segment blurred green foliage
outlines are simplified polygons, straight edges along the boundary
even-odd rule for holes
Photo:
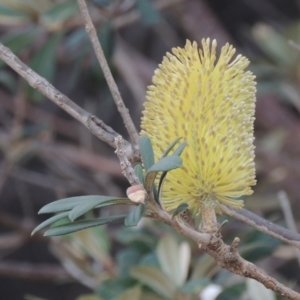
[[[116,255],[116,261],[118,269],[117,275],[107,280],[102,281],[96,293],[102,300],[121,299],[154,299],[161,300],[170,299],[174,300],[187,299],[199,299],[199,295],[204,289],[212,284],[216,284],[222,287],[222,291],[217,299],[221,300],[230,299],[237,299],[247,291],[245,281],[246,279],[240,278],[238,283],[234,281],[235,276],[229,272],[220,268],[212,258],[207,255],[202,255],[200,260],[196,258],[199,251],[181,237],[173,232],[164,233],[158,241],[155,233],[158,229],[163,233],[166,226],[152,222],[146,224],[144,228],[137,229],[123,228],[119,233],[116,241],[123,245]],[[278,244],[273,245],[261,255],[259,246],[266,242],[266,236],[260,236],[246,244],[253,249],[258,249],[249,258],[251,262],[256,262],[263,257],[270,255],[274,250]],[[243,255],[247,252],[241,249],[241,254]],[[87,249],[90,247],[85,245]]]
[[[57,0],[53,1],[47,0],[40,1],[28,0],[3,0],[0,4],[0,25],[14,25],[14,27],[6,33],[2,35],[1,42],[12,50],[15,54],[25,58],[25,62],[35,71],[40,75],[49,81],[53,82],[57,70],[58,60],[66,62],[73,68],[71,77],[66,84],[69,90],[75,86],[84,70],[88,68],[90,78],[99,83],[103,80],[103,74],[97,62],[85,30],[80,26],[81,22],[77,1],[71,0]],[[106,13],[102,15],[92,11],[92,17],[94,17],[97,30],[105,55],[109,63],[114,50],[114,31],[112,30],[111,19]],[[159,20],[159,15],[151,0],[140,0],[136,2],[136,8],[139,12],[144,23],[150,26],[157,24]],[[15,79],[10,73],[3,70],[4,63],[0,60],[0,83],[12,92],[16,83]],[[45,97],[30,87],[27,88],[27,97],[29,101],[36,102],[41,102]],[[109,11],[109,5],[113,6],[115,1],[104,1],[94,1],[95,6]]]
[[[297,107],[300,107],[299,99],[300,93],[299,84],[300,86],[300,51],[288,43],[292,42],[299,45],[300,43],[300,22],[295,22],[283,28],[282,32],[277,31],[269,25],[261,23],[258,24],[253,27],[252,32],[254,40],[264,54],[255,58],[256,63],[252,67],[253,71],[258,77],[258,93],[277,93],[281,95],[282,99]]]

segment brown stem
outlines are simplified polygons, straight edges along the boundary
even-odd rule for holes
[[[232,272],[241,276],[251,278],[263,284],[266,288],[270,289],[279,294],[293,300],[300,300],[300,294],[287,287],[280,283],[274,278],[268,275],[263,271],[253,264],[247,261],[240,256],[237,250],[239,239],[235,238],[231,247],[225,244],[220,237],[213,236],[211,243],[203,249],[216,260],[220,266]]]
[[[139,156],[138,142],[139,136],[137,131],[126,107],[122,99],[118,88],[114,80],[111,72],[105,57],[104,53],[97,35],[97,33],[90,16],[88,10],[85,0],[77,0],[84,20],[86,30],[89,37],[102,70],[118,110],[122,118],[123,118],[124,124],[129,134],[132,144],[133,153],[136,158],[140,157]]]
[[[138,179],[134,172],[134,171],[129,160],[128,161],[125,145],[122,136],[119,136],[115,138],[116,151],[115,152],[117,155],[119,159],[121,168],[122,169],[122,173],[128,180],[131,185],[138,185],[140,184]]]
[[[203,232],[214,233],[218,230],[218,226],[215,209],[216,209],[217,204],[217,200],[216,200],[214,195],[210,194],[206,195],[204,195],[200,201],[201,201],[201,226],[200,231]]]
[[[268,275],[255,265],[247,261],[240,256],[237,249],[239,243],[239,239],[235,238],[231,246],[226,245],[223,241],[221,236],[219,233],[215,234],[201,233],[189,227],[187,227],[185,223],[176,217],[174,221],[166,212],[153,210],[153,207],[150,207],[151,211],[147,215],[170,226],[177,231],[187,237],[193,240],[204,250],[216,260],[220,266],[240,276],[252,278],[261,283],[267,288],[288,298],[294,300],[300,300],[300,294],[287,287],[280,283],[274,278]]]

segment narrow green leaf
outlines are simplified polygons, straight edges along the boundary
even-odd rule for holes
[[[292,57],[291,53],[293,48],[289,46],[287,42],[287,38],[283,35],[275,30],[269,25],[261,24],[253,27],[253,36],[255,40],[257,45],[266,53],[267,57],[275,62],[276,65],[280,67],[284,67],[288,69],[292,66],[292,61],[291,59]]]
[[[144,179],[143,170],[140,164],[139,164],[135,166],[134,170],[135,174],[138,178],[140,183],[143,185],[144,185]]]
[[[162,193],[163,188],[162,190],[162,188],[167,174],[167,172],[163,172],[161,176],[159,181],[158,192],[158,197],[159,201],[160,201]]]
[[[145,178],[145,181],[144,186],[147,193],[150,194],[153,189],[155,179],[158,173],[159,172],[152,172],[148,174],[147,174]]]
[[[117,200],[115,201],[121,200],[124,202],[116,204],[125,204],[129,201],[128,200],[127,198],[121,198],[105,196],[95,195],[91,195],[87,196],[82,196],[66,198],[52,202],[48,204],[41,208],[38,214],[47,213],[53,213],[70,210],[77,206],[78,205],[83,204],[89,201],[95,201],[97,200],[102,201],[100,200],[104,201]]]
[[[153,290],[160,295],[168,299],[174,299],[175,293],[175,287],[171,280],[170,280],[166,274],[165,274],[159,269],[155,267],[151,266],[139,266],[132,268],[130,272],[130,275],[137,280]]]
[[[76,51],[80,53],[82,50],[83,47],[85,50],[84,54],[86,54],[87,53],[89,49],[87,41],[88,41],[88,36],[87,38],[86,32],[84,28],[81,28],[74,30],[64,37],[64,47],[66,52],[70,52],[70,54],[72,54],[72,58],[73,57],[75,53],[72,53],[73,52],[71,51]]]
[[[158,186],[158,199],[160,199],[162,190],[162,188],[165,178],[167,174],[167,172],[163,172],[161,175]],[[187,144],[187,142],[183,142],[183,143],[179,145],[179,146],[174,152],[172,155],[175,155],[180,156],[182,153]]]
[[[71,221],[73,221],[81,216],[85,214],[89,211],[95,208],[97,208],[110,205],[123,204],[127,204],[132,205],[132,202],[125,198],[106,199],[96,198],[98,199],[92,199],[87,201],[87,202],[80,204],[76,206],[69,212],[68,216]]]
[[[159,19],[159,14],[152,2],[153,1],[147,0],[135,0],[136,2],[137,7],[141,16],[141,19],[144,24],[150,26],[155,24],[158,23]]]
[[[154,165],[154,154],[152,145],[151,141],[148,137],[144,136],[141,136],[139,140],[139,146],[143,164],[146,172]]]
[[[58,44],[63,34],[64,33],[60,32],[52,35],[52,36],[38,51],[33,57],[33,58],[30,62],[30,67],[40,75],[51,81],[53,79],[55,67],[56,52]]]
[[[152,190],[154,182],[158,172],[165,172],[174,169],[179,168],[182,164],[182,159],[178,156],[171,155],[163,158],[151,167],[148,171],[145,178],[145,182],[144,186],[147,193],[150,193]],[[159,195],[159,193],[156,194]]]
[[[173,218],[189,208],[189,205],[186,203],[181,203],[176,209],[172,215],[172,219]]]
[[[186,141],[181,144],[179,146],[174,152],[172,155],[176,155],[180,156],[187,145],[188,144]]]
[[[28,48],[36,39],[41,32],[42,31],[38,29],[30,26],[24,29],[20,29],[12,32],[10,32],[2,36],[2,43],[6,46],[10,48],[15,54],[17,54],[21,51]]]
[[[145,187],[145,180],[142,167],[140,166],[142,165],[137,165],[134,170],[135,172],[135,173],[139,179],[140,183]],[[151,186],[152,186],[153,194],[155,201],[161,206],[158,200],[158,192],[156,187],[154,183],[152,182],[148,184]],[[150,190],[147,192],[149,193]],[[151,187],[149,187],[150,188],[151,190]]]
[[[134,208],[126,217],[124,221],[125,226],[129,227],[134,226],[136,226],[143,216],[145,214],[147,206],[145,205],[147,204],[140,204],[140,205]]]
[[[106,22],[107,23],[102,24],[97,28],[98,36],[99,39],[104,53],[107,60],[110,61],[112,57],[114,51],[115,41],[115,34],[114,36],[115,31],[110,21]]]
[[[65,212],[58,214],[46,220],[40,224],[32,231],[31,236],[32,236],[38,231],[55,222],[64,218],[68,216],[68,212]]]
[[[95,199],[93,200],[91,200],[85,203],[80,204],[75,207],[70,211],[68,215],[69,219],[73,222],[76,219],[83,215],[89,211],[93,209],[98,205],[103,202],[103,200]]]
[[[182,163],[182,159],[178,156],[176,155],[173,155],[162,158],[161,160],[160,160],[155,164],[147,171],[146,177],[147,179],[148,174],[150,174],[152,172],[163,172],[168,171],[181,167]]]
[[[12,51],[16,55],[30,47],[38,37],[38,36],[41,32],[40,28],[36,27],[28,26],[28,27],[16,30],[12,32],[8,32],[7,34],[3,34],[1,38],[1,42]],[[4,62],[0,61],[0,67],[4,66]],[[1,13],[1,6],[0,8],[0,15]]]
[[[58,22],[62,22],[68,19],[74,15],[76,12],[77,14],[78,8],[77,3],[72,0],[65,2],[61,3],[57,3],[51,6],[42,16],[44,18],[48,21],[52,23]]]
[[[159,200],[159,196],[157,188],[155,183],[154,182],[152,186],[153,196],[154,198],[157,203],[161,206],[161,204]]]
[[[125,215],[119,215],[121,216],[116,216],[106,217],[90,220],[81,221],[63,225],[55,227],[50,229],[45,232],[44,236],[55,236],[62,235],[78,231],[92,227],[103,225],[114,221],[122,220],[127,216]]]
[[[179,141],[179,140],[183,138],[180,137],[178,138],[172,142],[168,148],[163,152],[165,153],[163,153],[161,158],[166,157],[169,153]]]

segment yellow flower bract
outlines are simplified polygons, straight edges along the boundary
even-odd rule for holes
[[[244,71],[249,63],[248,59],[240,55],[233,59],[236,50],[228,43],[222,48],[219,58],[216,57],[216,41],[202,40],[202,49],[198,49],[197,43],[188,41],[184,48],[176,48],[172,49],[173,54],[167,53],[153,77],[153,85],[148,87],[147,98],[141,124],[141,135],[147,135],[152,141],[156,160],[160,158],[165,149],[178,137],[182,137],[181,141],[187,141],[188,145],[182,154],[183,164],[181,168],[169,172],[164,183],[161,200],[166,210],[171,211],[177,208],[180,203],[188,203],[191,210],[196,214],[201,211],[201,205],[211,199],[216,199],[216,211],[221,212],[219,204],[223,203],[235,208],[243,207],[243,201],[234,199],[252,193],[250,186],[255,185],[255,174],[253,136],[253,128],[255,105],[255,86],[254,75],[248,71]]]

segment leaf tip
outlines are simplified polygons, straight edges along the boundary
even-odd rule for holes
[[[172,215],[172,219],[183,212],[184,211],[188,209],[189,207],[188,203],[181,203],[175,210]]]
[[[38,212],[39,215],[45,213],[45,210],[43,206]]]

